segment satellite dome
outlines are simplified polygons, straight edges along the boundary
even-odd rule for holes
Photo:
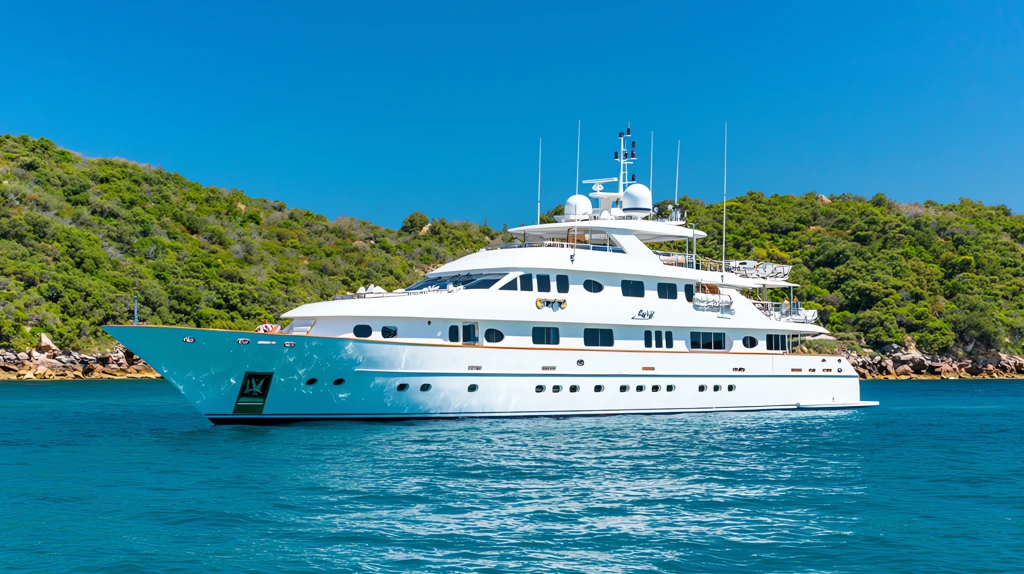
[[[583,195],[574,195],[569,197],[565,204],[564,209],[563,221],[574,221],[587,220],[590,218],[593,208],[590,199]]]
[[[623,197],[621,201],[622,211],[626,214],[643,216],[652,213],[652,194],[649,188],[642,184],[638,183],[633,183],[625,189]]]

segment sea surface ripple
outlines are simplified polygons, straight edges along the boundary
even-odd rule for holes
[[[850,411],[726,413],[693,415],[421,421],[401,423],[315,423],[275,427],[214,427],[200,417],[168,382],[84,382],[0,383],[0,568],[6,571],[289,571],[876,572],[1022,571],[1024,563],[1024,384],[1014,381],[864,382],[863,398],[882,401],[881,407]]]

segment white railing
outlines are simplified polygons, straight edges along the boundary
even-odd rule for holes
[[[751,302],[764,314],[773,320],[808,324],[815,322],[818,317],[818,310],[804,309],[801,304],[797,302],[791,304],[787,301],[783,302],[761,301],[755,300]]]
[[[505,249],[534,248],[542,247],[568,249],[573,249],[595,251],[599,252],[624,253],[626,252],[618,246],[612,245],[581,243],[576,243],[561,241],[546,240],[542,242],[532,242],[503,244],[496,246],[482,248],[480,251],[485,251]]]

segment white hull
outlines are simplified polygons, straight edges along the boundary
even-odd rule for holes
[[[860,400],[859,379],[845,358],[797,355],[617,351],[613,350],[502,348],[441,344],[417,344],[338,338],[159,327],[108,327],[108,331],[172,382],[202,414],[215,423],[267,423],[327,419],[389,419],[632,414],[664,414],[692,412],[809,408],[851,408],[878,404]],[[238,405],[246,373],[273,373],[261,405]]]

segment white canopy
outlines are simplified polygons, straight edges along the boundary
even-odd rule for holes
[[[509,230],[509,232],[518,235],[525,234],[527,241],[534,240],[564,238],[571,233],[604,232],[615,234],[630,234],[647,243],[654,242],[673,241],[685,239],[700,239],[708,236],[705,232],[684,227],[675,223],[630,219],[605,219],[603,220],[594,220],[533,225],[518,227]]]

